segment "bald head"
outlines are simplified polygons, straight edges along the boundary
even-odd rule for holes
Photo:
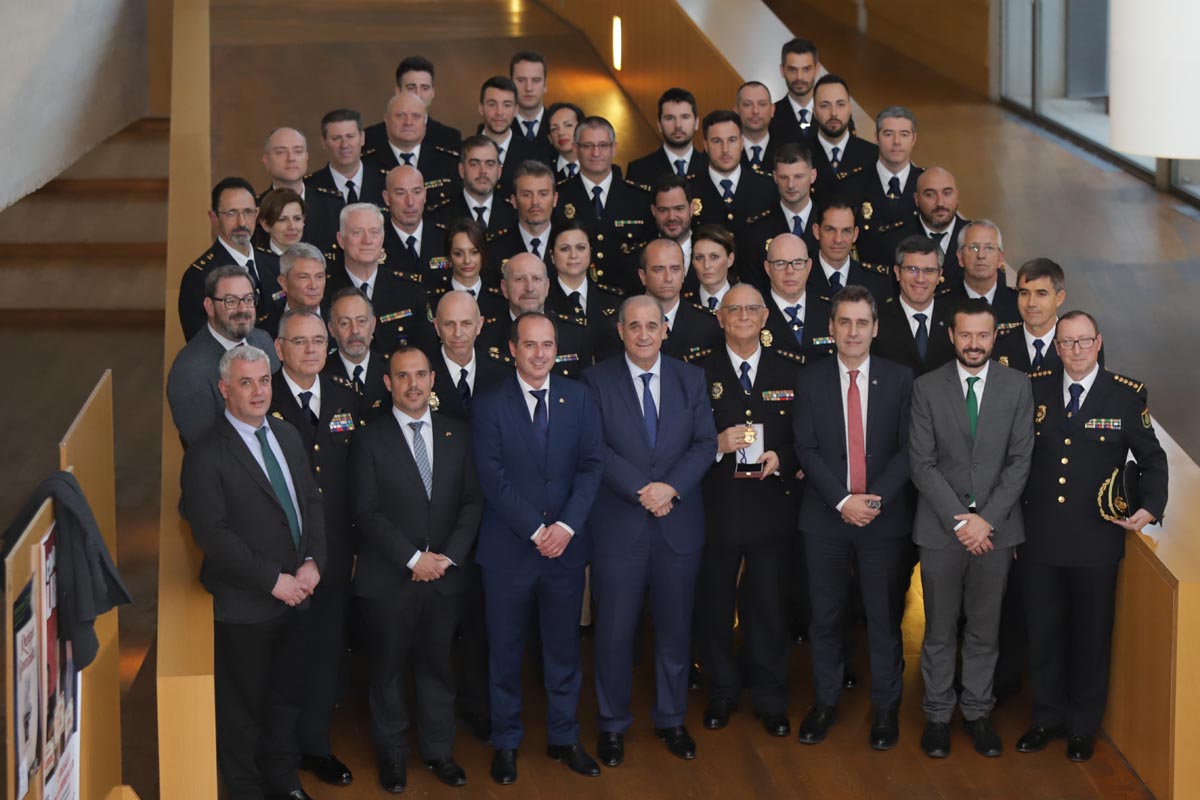
[[[436,321],[440,323],[445,320],[454,319],[463,319],[472,318],[477,321],[480,319],[480,312],[476,300],[468,291],[453,290],[447,293],[438,301],[436,316]]]
[[[773,292],[787,300],[791,304],[796,302],[804,295],[806,284],[811,266],[811,262],[807,247],[801,238],[793,234],[785,233],[773,238],[767,252],[764,267]]]
[[[919,214],[928,227],[936,231],[946,230],[953,222],[958,213],[959,199],[956,181],[953,175],[942,167],[931,167],[923,172],[918,178],[916,188],[916,198]]]
[[[803,239],[791,233],[785,233],[774,237],[767,251],[767,260],[771,261],[781,259],[808,258],[807,246]]]
[[[415,94],[408,92],[398,92],[389,97],[385,108],[384,121],[390,143],[404,151],[408,151],[422,143],[426,132],[427,111],[424,102]]]
[[[393,221],[403,230],[408,233],[414,232],[419,224],[424,213],[426,196],[423,175],[414,167],[402,165],[391,169],[386,178],[386,186],[384,194],[384,200]]]
[[[452,360],[465,367],[471,360],[477,335],[480,329],[480,311],[474,298],[466,291],[449,291],[438,302],[435,319],[435,328],[446,352]]]
[[[722,308],[731,305],[761,305],[765,304],[763,296],[759,290],[749,283],[739,283],[730,288],[722,300],[721,305]]]

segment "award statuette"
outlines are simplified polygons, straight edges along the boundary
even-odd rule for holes
[[[747,446],[736,451],[736,462],[734,476],[738,478],[758,478],[762,477],[764,466],[762,462],[764,453],[764,426],[760,423],[748,423],[745,427],[742,440]]]

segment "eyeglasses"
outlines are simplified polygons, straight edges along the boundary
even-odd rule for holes
[[[241,305],[255,306],[256,298],[254,294],[251,294],[240,297],[232,295],[228,295],[218,298],[214,297],[213,299],[222,303],[227,310],[235,310]]]
[[[253,219],[257,216],[258,210],[254,208],[246,208],[242,209],[234,209],[220,210],[215,213],[229,220],[232,220],[241,217]]]
[[[1000,251],[997,246],[988,243],[986,244],[971,244],[965,245],[966,249],[977,255],[981,253],[985,255],[992,255]]]
[[[768,263],[773,270],[780,272],[790,269],[794,271],[803,271],[811,262],[811,258],[799,258],[790,260],[783,259],[779,259],[768,261]]]
[[[1097,337],[1082,337],[1077,339],[1056,339],[1055,344],[1061,350],[1072,350],[1077,347],[1083,351],[1088,351],[1092,349],[1097,341]]]
[[[577,145],[577,149],[587,152],[597,151],[600,152],[607,152],[611,150],[613,146],[613,142],[605,142],[593,143],[589,142],[587,143],[581,143]]]
[[[302,349],[306,349],[311,345],[320,348],[324,348],[328,342],[328,338],[324,336],[310,337],[298,337],[283,339],[296,347]]]
[[[901,266],[901,271],[906,273],[912,277],[923,276],[929,278],[936,277],[941,270],[937,267],[925,267],[925,268],[914,266]]]
[[[749,316],[756,315],[767,309],[764,305],[758,304],[750,304],[748,305],[730,305],[722,306],[721,310],[726,312],[731,315],[737,316],[744,313]]]

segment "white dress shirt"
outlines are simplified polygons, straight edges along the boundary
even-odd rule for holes
[[[469,362],[466,366],[460,365],[451,358],[443,346],[441,352],[448,376],[452,384],[457,386],[462,376],[461,373],[464,368],[467,372],[466,379],[473,396],[477,369],[477,361],[473,351]]]
[[[347,359],[344,354],[339,351],[338,355],[341,360],[347,375],[352,381],[355,367],[362,367],[361,379],[365,385],[367,378],[367,374],[369,367],[369,362],[371,355],[369,348],[360,364],[355,364]]]
[[[787,97],[790,107],[791,105],[793,119],[799,121],[799,112],[802,108],[806,110],[806,120],[809,125],[815,124],[813,112],[814,102],[812,97],[806,105],[802,106],[789,94]]]
[[[672,174],[677,174],[675,162],[682,159],[685,163],[684,168],[686,172],[694,153],[694,147],[689,143],[686,151],[683,155],[678,155],[671,151],[670,147],[665,144],[662,149],[667,158],[670,165]]]
[[[267,441],[282,471],[295,512],[300,532],[303,533],[303,516],[296,492],[289,465],[278,440],[265,418],[260,426],[267,428]],[[236,418],[226,409],[224,413],[226,418],[234,428],[269,481],[270,476],[267,470],[261,444],[256,435],[257,428],[250,425]]]
[[[915,338],[920,323],[913,317],[916,313],[926,314],[925,327],[931,338],[933,333],[932,327],[934,302],[932,299],[926,308],[922,309],[916,309],[911,306],[903,299],[903,295],[898,295],[898,300],[903,311],[909,323],[910,331]]]
[[[601,203],[606,207],[610,189],[613,179],[613,173],[611,169],[607,176],[601,182],[597,183],[593,182],[581,173],[582,182],[589,200],[594,202],[593,189],[598,186],[601,188]]]
[[[503,141],[495,142],[499,153],[498,158],[502,168],[509,152],[514,133],[510,125],[510,129],[506,132],[506,136]]]
[[[348,202],[348,191],[346,185],[348,180],[354,182],[355,190],[359,196],[359,200],[362,201],[364,165],[360,158],[357,170],[353,176],[348,177],[343,175],[337,170],[329,167],[336,188],[346,202]]]
[[[739,162],[735,169],[727,175],[720,173],[710,164],[708,171],[713,185],[719,194],[723,194],[722,180],[729,180],[733,183],[729,190],[735,195],[740,181],[741,167]]]
[[[396,146],[389,141],[389,145],[396,159],[398,165],[403,166],[410,166],[417,168],[419,160],[421,145],[417,145],[408,153],[411,153],[411,164],[408,164],[402,156],[405,151]]]
[[[542,233],[538,234],[531,233],[519,222],[518,229],[524,245],[525,252],[532,252],[531,240],[535,238],[539,239],[538,252],[539,257],[544,261],[548,261],[547,252],[551,230],[549,224]]]
[[[572,292],[578,292],[580,299],[580,307],[586,314],[587,306],[588,282],[585,278],[581,283],[578,289],[574,289],[563,283],[561,276],[557,280],[561,290],[569,298]]]
[[[460,282],[455,278],[451,277],[451,290],[458,291],[463,291],[471,293],[475,298],[478,301],[484,290],[482,284],[482,280],[477,278],[476,283],[469,286]]]
[[[1040,337],[1033,335],[1026,326],[1022,326],[1024,337],[1031,365],[1037,353],[1034,342],[1039,340],[1043,342],[1043,358],[1048,354],[1054,346],[1053,342],[1056,334],[1057,319],[1055,324],[1047,333]]]
[[[257,268],[251,271],[247,264],[253,260],[253,248],[251,248],[250,254],[243,254],[237,250],[234,246],[219,236],[218,241],[227,251],[237,265],[247,269],[251,273],[252,277],[256,282],[259,278]]]
[[[650,369],[643,369],[632,362],[627,353],[625,359],[633,383],[639,406],[644,409],[644,391],[645,385],[640,376],[648,372],[653,376],[649,382],[652,399],[660,418],[662,413],[661,402],[661,354]]]
[[[578,161],[570,161],[561,155],[559,155],[556,162],[556,170],[570,177],[573,177],[568,169],[568,165],[575,165],[575,175],[579,174]]]
[[[925,224],[924,220],[919,217],[921,225],[926,236],[932,238],[931,234],[943,234],[938,241],[938,245],[944,256],[948,253],[948,249],[957,219],[952,220],[949,226],[943,231],[935,231]]]
[[[464,189],[463,196],[471,219],[478,221],[478,217],[475,208],[481,206],[485,209],[483,217],[482,225],[486,228],[489,223],[493,208],[494,200],[495,196],[494,192],[484,199],[480,200],[472,196],[468,190]]]
[[[1070,401],[1070,393],[1069,388],[1074,383],[1078,383],[1083,387],[1083,391],[1080,396],[1079,401],[1079,407],[1082,408],[1099,373],[1100,369],[1098,363],[1085,377],[1078,381],[1073,381],[1064,369],[1063,378],[1063,406],[1065,410]]]
[[[401,244],[407,249],[407,241],[409,236],[415,237],[414,248],[417,252],[419,257],[423,239],[423,219],[419,221],[417,227],[411,234],[406,232],[397,225],[394,220],[388,219],[398,237]]]
[[[709,297],[715,297],[717,302],[717,308],[719,308],[724,296],[727,294],[731,287],[727,279],[715,292],[710,294],[704,286],[700,286],[699,293],[700,304],[705,308],[709,308]]]
[[[847,456],[846,487],[849,491],[851,484],[849,457],[850,442],[849,437],[849,426],[848,393],[850,386],[850,371],[844,364],[839,356],[837,360],[840,380],[840,391],[844,425],[845,444]],[[865,450],[868,412],[868,407],[870,359],[869,355],[857,369],[859,372],[856,383],[859,390],[861,421]],[[847,494],[835,507],[839,513],[851,495]]]
[[[791,323],[791,318],[786,309],[798,304],[800,307],[797,318],[803,325],[806,315],[806,295],[802,294],[798,300],[794,303],[789,302],[773,290],[770,293],[771,298],[787,322]]]
[[[424,423],[421,427],[420,434],[424,443],[429,465],[432,473],[434,455],[431,414],[427,406],[421,418],[413,418],[393,405],[392,411],[415,460],[415,438],[416,432],[410,427],[410,423],[420,421]],[[414,568],[424,551],[417,548],[405,565],[411,570]]]
[[[973,377],[978,378],[974,385],[974,391],[977,402],[977,408],[981,410],[983,396],[986,386],[990,360],[985,360],[982,368],[976,375],[972,375],[965,369],[961,363],[956,361],[956,364],[960,386],[965,401],[968,391],[968,386],[967,379]]]
[[[764,168],[771,166],[766,164],[766,153],[770,138],[769,132],[765,132],[762,141],[751,141],[748,137],[743,136],[743,147],[745,156],[749,160],[754,158],[753,147],[759,147],[759,157],[760,165]]]
[[[534,122],[533,132],[535,137],[539,135],[541,130],[541,126],[545,110],[543,106],[539,106],[536,115],[531,118],[524,117],[518,114],[516,119],[519,124],[519,130],[522,136],[527,136],[526,122]]]
[[[841,265],[836,267],[831,264],[824,258],[823,254],[819,253],[818,260],[827,280],[831,282],[832,274],[837,273],[841,275],[841,284],[843,288],[849,285],[849,271],[850,259],[848,255],[846,259]]]
[[[665,322],[669,331],[674,328],[674,322],[677,315],[680,304],[678,296],[677,296],[674,304],[670,309],[664,308],[664,314]]]
[[[309,404],[310,409],[318,417],[320,416],[321,400],[321,390],[319,377],[314,378],[312,386],[306,389],[298,385],[288,373],[287,368],[281,368],[281,372],[290,391],[295,401],[300,408],[303,408],[303,402],[299,396],[301,392],[307,391],[312,393]]]
[[[882,189],[885,197],[889,191],[889,184],[892,177],[897,177],[902,191],[907,182],[908,177],[911,171],[911,161],[899,172],[895,173],[891,172],[884,164],[881,160],[878,160],[876,166]]]
[[[361,279],[347,268],[346,272],[351,282],[355,287],[366,294],[372,301],[375,298],[374,289],[377,288],[376,283],[379,274],[378,265],[368,279]]]
[[[964,287],[967,297],[971,299],[984,298],[989,304],[992,304],[997,290],[998,283],[993,283],[992,287],[987,293],[981,294],[977,292],[964,282]]]
[[[813,209],[813,205],[810,198],[804,197],[805,206],[799,212],[793,211],[781,202],[780,208],[790,231],[794,228],[794,217],[799,216],[801,219],[802,230],[807,232],[811,225],[810,217]]]
[[[235,341],[227,338],[215,330],[209,321],[207,327],[209,332],[227,352],[235,347],[247,344],[245,339]]]
[[[839,148],[838,153],[838,160],[839,162],[846,157],[846,147],[850,137],[848,129],[839,140],[832,142],[827,142],[823,135],[818,134],[817,139],[820,145],[824,151],[828,160],[832,163],[833,159],[832,149],[835,147]]]

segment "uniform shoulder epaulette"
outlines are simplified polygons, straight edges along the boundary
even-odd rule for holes
[[[690,300],[690,304],[697,310],[705,313],[711,316],[716,316],[716,309],[711,309],[694,299],[688,298]]]
[[[452,198],[444,197],[438,202],[427,206],[425,210],[426,215],[440,210],[451,204],[453,202]],[[445,230],[446,226],[444,223],[434,223],[435,227]],[[427,183],[426,188],[436,188],[434,187],[430,187]]]
[[[1109,371],[1108,374],[1111,378],[1113,382],[1130,390],[1144,398],[1146,391],[1145,384],[1134,379]]]
[[[509,365],[513,365],[513,360],[510,354],[505,353],[501,353],[500,349],[496,346],[488,347],[487,355],[494,360]]]
[[[507,228],[502,228],[495,231],[485,233],[485,241],[489,242],[489,243],[500,237],[507,235],[509,231]]]
[[[997,325],[997,336],[1006,336],[1009,334],[1022,328],[1023,323],[1020,322],[1011,324],[1005,323]]]
[[[953,292],[953,287],[947,285],[943,285],[935,291],[935,296],[939,297],[948,295]]]
[[[347,378],[334,374],[329,376],[332,382],[339,385],[352,390],[356,390],[355,384]]]
[[[573,315],[560,312],[550,312],[550,315],[555,318],[582,327],[586,327],[587,323],[586,317]]]
[[[774,348],[766,351],[767,352],[773,352],[782,357],[794,362],[802,365],[805,363],[805,359],[804,355],[785,349]]]
[[[561,186],[573,179],[570,177],[566,177],[559,179],[556,183],[557,186]]]
[[[433,149],[438,152],[451,156],[457,159],[461,154],[457,151],[441,145],[434,145]]]
[[[593,282],[596,288],[604,292],[620,297],[624,297],[624,291],[620,288],[597,282]]]
[[[620,249],[623,255],[630,255],[643,249],[650,243],[646,240],[635,240],[637,241],[623,242]]]
[[[649,185],[634,181],[626,178],[625,183],[630,186],[641,190],[648,193],[653,191],[653,187]]]
[[[489,294],[499,297],[503,297],[502,292],[499,287],[495,286],[486,286],[485,291]]]
[[[699,348],[683,355],[683,361],[690,363],[702,359],[713,352],[713,348]]]
[[[1048,369],[1042,369],[1028,373],[1028,377],[1031,379],[1042,379],[1053,375],[1055,371]]]
[[[320,186],[311,187],[316,192],[340,198],[342,197],[341,193],[335,188]]]
[[[306,181],[310,178],[316,173],[314,172],[309,172],[303,176],[302,180]]]
[[[273,251],[268,248],[255,244],[253,247],[253,249],[264,254],[275,255]]]
[[[371,147],[373,148],[363,148],[361,151],[361,157],[365,157],[374,155],[377,151],[378,148]]]
[[[897,301],[895,296],[890,296],[885,300],[885,304],[891,304]]]
[[[761,220],[770,218],[774,212],[774,209],[769,208],[747,218],[746,223],[749,224],[753,224]]]
[[[886,276],[891,276],[892,272],[891,268],[882,264],[864,264],[863,266],[880,274]]]
[[[393,275],[398,278],[407,280],[419,284],[423,282],[423,275],[408,272],[400,270],[393,270]]]

